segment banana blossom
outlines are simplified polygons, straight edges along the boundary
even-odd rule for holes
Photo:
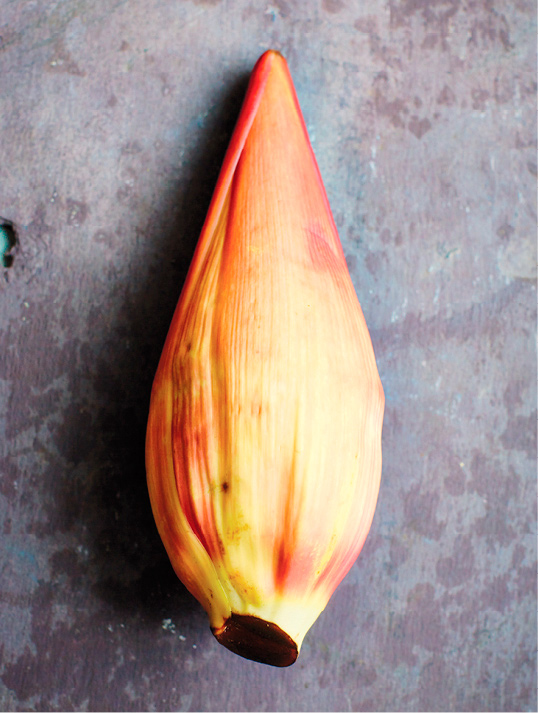
[[[380,483],[384,397],[369,334],[350,276],[285,58],[269,50],[256,63],[189,271],[168,334],[153,385],[146,442],[147,479],[154,518],[176,574],[208,613],[211,629],[219,642],[241,656],[279,667],[294,663],[305,635],[360,552],[372,522]]]

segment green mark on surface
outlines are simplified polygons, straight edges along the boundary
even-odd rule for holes
[[[0,254],[4,268],[8,268],[12,266],[14,257],[11,252],[17,243],[16,233],[12,225],[9,221],[2,221],[0,218]]]

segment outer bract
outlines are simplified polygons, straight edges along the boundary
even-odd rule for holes
[[[157,526],[177,575],[208,612],[212,631],[221,643],[244,657],[281,667],[294,663],[304,637],[359,554],[373,519],[381,473],[381,433],[384,399],[369,335],[353,286],[286,63],[282,55],[270,50],[256,64],[186,281],[167,338],[153,386],[147,434],[147,472],[150,497]]]

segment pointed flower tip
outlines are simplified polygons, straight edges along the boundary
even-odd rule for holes
[[[299,126],[313,158],[307,131],[286,60],[282,54],[276,50],[270,49],[262,54],[253,68],[239,117],[228,147],[202,232],[199,244],[205,245],[205,239],[213,235],[224,207],[226,198],[240,158],[255,120],[268,89],[272,86],[271,99],[265,101],[266,113],[268,107],[279,107],[279,111],[287,114],[288,128],[292,125]],[[264,132],[265,137],[273,136],[276,142],[280,134],[267,126]],[[314,158],[315,171],[319,174]],[[317,178],[321,183],[321,176]],[[288,143],[292,140],[288,137]]]
[[[265,52],[260,56],[251,73],[251,87],[258,91],[262,90],[270,73],[277,69],[283,70],[282,77],[286,84],[293,84],[286,59],[279,51],[271,49]]]
[[[254,67],[253,72],[254,73],[258,70],[271,65],[276,62],[287,64],[285,59],[283,55],[278,51],[273,49],[269,49],[262,54],[259,58]]]

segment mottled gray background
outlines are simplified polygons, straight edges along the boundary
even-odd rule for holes
[[[0,216],[13,222],[19,238],[10,269],[1,269],[0,358],[0,709],[5,710],[378,710],[383,711],[536,710],[536,272],[536,8],[532,0],[204,0],[1,0],[0,5]],[[352,274],[371,333],[386,394],[383,482],[372,531],[359,559],[307,637],[298,663],[281,671],[242,660],[218,645],[208,629],[205,614],[174,577],[152,521],[145,483],[143,444],[149,393],[154,371],[254,61],[269,47],[281,50],[288,59]]]

